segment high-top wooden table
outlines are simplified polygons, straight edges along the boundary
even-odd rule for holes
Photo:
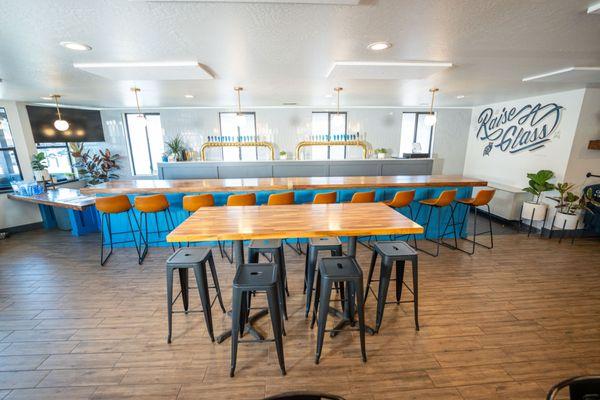
[[[243,241],[254,239],[271,239],[304,238],[330,236],[348,236],[348,255],[355,257],[357,240],[359,236],[398,234],[398,235],[423,233],[424,228],[382,203],[337,203],[335,204],[308,204],[273,206],[221,207],[200,208],[167,236],[167,242],[192,242],[233,240],[234,246],[234,257],[237,268],[244,263]],[[353,319],[353,314],[348,308],[345,317],[335,328],[339,329]],[[216,338],[219,343],[229,337],[231,332],[229,330]],[[265,314],[254,315],[250,323]],[[262,338],[257,332],[249,330],[255,337]]]

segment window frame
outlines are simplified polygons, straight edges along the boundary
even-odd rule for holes
[[[148,153],[150,166],[151,175],[143,174],[137,175],[136,170],[135,163],[132,148],[130,136],[130,132],[127,115],[140,115],[140,113],[135,112],[127,112],[123,114],[123,118],[125,123],[127,140],[128,150],[129,148],[130,163],[132,171],[132,176],[153,176],[157,175],[158,171],[154,171],[153,162],[147,124],[144,126]],[[148,115],[158,115],[160,119],[160,113],[154,112],[149,113],[141,113],[144,117],[144,118]]]
[[[258,137],[256,119],[256,112],[242,112],[240,113],[232,111],[225,111],[223,112],[219,112],[219,131],[220,137],[223,137],[222,123],[221,116],[223,114],[233,114],[252,115],[254,123],[254,141],[258,141]],[[242,148],[238,146],[238,161],[242,161]],[[258,149],[259,148],[255,147],[255,153],[257,162],[259,160],[258,155]],[[237,134],[238,142],[241,136],[239,127],[238,125]],[[224,156],[223,149],[221,146],[221,160],[224,161]]]
[[[8,152],[12,151],[14,155],[18,170],[20,179],[23,180],[23,174],[18,155],[16,147],[13,139],[13,146],[0,147],[0,153]],[[11,187],[9,183],[9,187],[5,188],[0,187],[0,193],[8,193],[13,192],[12,185]],[[5,113],[9,132],[12,132],[8,118],[8,114],[4,107],[0,107],[0,109],[4,111],[4,115]],[[3,136],[4,138],[4,130],[2,130]]]
[[[344,134],[348,134],[348,113],[345,111],[338,112],[336,111],[312,111],[311,118],[313,114],[328,114],[328,128],[327,137],[328,141],[331,141],[331,125],[332,115],[344,114]],[[331,160],[331,150],[329,144],[327,147],[327,160]],[[344,153],[343,160],[347,160],[347,147],[348,146],[344,145]],[[311,134],[315,134],[312,131],[312,125],[311,128]]]
[[[431,112],[415,111],[413,112],[403,112],[402,118],[404,118],[404,114],[413,114],[415,122],[414,125],[414,130],[412,138],[412,143],[415,143],[417,138],[419,119],[419,115],[427,115]],[[429,140],[429,147],[427,151],[428,158],[431,158],[432,153],[433,137],[433,133],[435,124],[430,127]],[[403,158],[403,153],[398,155]],[[422,154],[424,153],[419,153]]]
[[[58,149],[65,148],[67,152],[68,157],[71,170],[71,174],[75,174],[76,171],[74,167],[73,160],[68,144],[68,142],[64,142],[64,146],[61,141],[57,143],[48,143],[48,146],[39,146],[45,143],[35,143],[37,152],[43,151],[45,149]],[[73,182],[79,180],[76,178],[69,180],[68,179],[60,183]]]

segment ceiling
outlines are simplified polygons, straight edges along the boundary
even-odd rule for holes
[[[570,81],[521,82],[524,77],[566,68],[600,66],[600,16],[585,13],[592,0],[361,0],[358,6],[277,3],[111,0],[0,0],[0,99],[40,102],[40,97],[56,93],[63,95],[63,104],[100,107],[133,107],[136,101],[130,89],[134,85],[141,87],[142,107],[215,106],[232,107],[237,103],[233,86],[243,85],[242,105],[246,108],[294,103],[303,106],[332,106],[333,87],[343,86],[341,106],[421,106],[429,102],[429,87],[440,87],[435,105],[447,107],[466,107],[521,97],[583,87],[590,82]],[[150,61],[196,61],[208,67],[216,78],[211,80],[122,81],[107,79],[73,67],[73,63],[116,62],[145,62]],[[453,66],[417,79],[351,79],[327,75],[335,61],[395,62],[409,60],[451,62]],[[93,47],[93,51],[77,52],[58,46],[61,41],[83,42]],[[389,41],[394,46],[382,52],[369,51],[365,46],[374,41]]]

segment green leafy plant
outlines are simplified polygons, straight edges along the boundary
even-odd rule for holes
[[[70,142],[68,145],[71,156],[76,160],[81,158],[84,150],[84,146],[83,143],[74,142]]]
[[[600,207],[600,202],[594,199],[592,188],[588,188],[588,190],[584,191],[579,198],[578,207],[580,209],[585,210],[593,214],[594,214],[594,210],[589,206]]]
[[[283,150],[282,149],[279,153],[280,156],[286,156],[287,154],[287,152]]]
[[[568,199],[573,199],[573,196],[577,197],[576,201],[580,198],[570,191],[576,186],[570,183],[556,183],[553,188],[559,192],[559,197],[551,197],[549,198],[559,203],[555,206],[562,212],[564,212],[564,210],[569,208],[569,204]]]
[[[175,156],[176,161],[182,161],[184,158],[184,151],[186,150],[186,146],[181,136],[178,135],[165,142],[165,146],[166,145],[168,149],[167,154]]]
[[[120,169],[120,168],[117,162],[120,157],[119,154],[112,154],[108,148],[103,151],[99,149],[98,154],[91,155],[89,150],[81,154],[80,162],[77,165],[80,178],[90,185],[94,185],[114,179],[120,178],[113,170]]]
[[[383,148],[379,148],[374,150],[374,153],[378,154],[380,153],[385,154],[387,153],[387,149]]]
[[[527,176],[529,180],[529,186],[522,189],[526,192],[531,193],[534,197],[535,203],[539,205],[540,197],[543,192],[551,191],[555,189],[555,186],[548,181],[554,177],[554,172],[548,170],[541,170],[536,173],[528,173]]]
[[[43,152],[39,152],[34,155],[33,156],[31,162],[31,166],[34,171],[44,171],[48,166],[48,162],[44,153]]]

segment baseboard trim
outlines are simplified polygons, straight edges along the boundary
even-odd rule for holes
[[[1,234],[2,233],[6,233],[11,234],[29,231],[35,230],[43,228],[43,223],[41,222],[36,222],[38,223],[34,223],[22,225],[11,227],[0,229]]]

